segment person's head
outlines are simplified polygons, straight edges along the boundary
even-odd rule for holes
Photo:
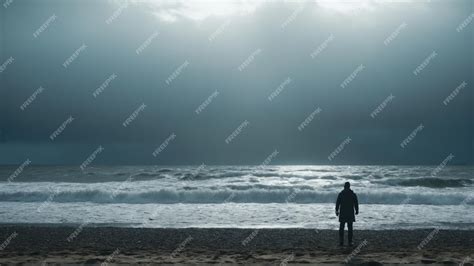
[[[349,189],[350,187],[350,183],[349,182],[345,182],[344,187],[344,189]]]

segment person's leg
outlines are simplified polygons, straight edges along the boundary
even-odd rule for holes
[[[353,222],[349,222],[347,223],[348,225],[348,240],[350,244],[352,244],[353,230]]]
[[[344,228],[345,224],[344,222],[340,222],[339,233],[339,239],[340,245],[343,245],[344,233]]]

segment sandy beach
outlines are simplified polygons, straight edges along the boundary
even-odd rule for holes
[[[112,263],[180,263],[184,264],[207,263],[246,264],[250,263],[287,264],[319,263],[342,264],[349,262],[354,264],[375,263],[447,264],[472,263],[471,259],[474,255],[474,232],[470,231],[429,229],[421,230],[388,230],[378,231],[372,230],[356,231],[354,247],[338,247],[336,230],[292,229],[205,229],[200,228],[178,229],[154,229],[107,227],[33,225],[1,225],[0,230],[0,237],[3,243],[0,255],[0,263],[82,263],[91,264]]]

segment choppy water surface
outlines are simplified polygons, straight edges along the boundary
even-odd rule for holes
[[[474,184],[474,167],[446,167],[442,169],[425,166],[270,166],[264,168],[252,166],[205,166],[183,167],[135,166],[91,167],[82,171],[77,167],[28,167],[10,182],[15,167],[0,167],[0,223],[86,223],[141,227],[287,227],[334,228],[338,225],[334,212],[334,201],[344,182],[350,181],[359,198],[361,213],[357,218],[357,227],[370,229],[443,227],[448,228],[474,229],[474,202],[472,195]]]

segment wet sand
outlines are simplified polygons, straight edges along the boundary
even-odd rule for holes
[[[0,263],[84,263],[89,264],[114,263],[178,263],[182,264],[211,263],[245,264],[254,263],[262,263],[276,265],[284,264],[320,263],[343,264],[347,262],[355,264],[369,263],[374,265],[378,263],[445,264],[457,264],[472,265],[474,256],[474,231],[424,229],[420,230],[371,230],[355,231],[354,247],[338,247],[338,232],[333,230],[295,229],[204,229],[200,228],[178,229],[156,229],[76,226],[10,225],[0,225]]]

